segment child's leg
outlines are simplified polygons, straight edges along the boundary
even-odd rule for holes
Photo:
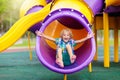
[[[59,66],[63,68],[64,66],[62,58],[62,49],[60,48],[59,47],[57,53],[56,58],[56,62]]]
[[[67,44],[66,46],[68,53],[69,54],[71,63],[74,63],[76,59],[76,55],[73,54],[72,48],[70,44]]]

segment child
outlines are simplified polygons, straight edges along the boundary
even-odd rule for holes
[[[73,40],[72,37],[73,36],[71,30],[69,29],[63,29],[60,34],[60,38],[53,38],[46,35],[45,34],[38,31],[35,32],[37,35],[43,37],[47,39],[55,42],[57,46],[57,49],[56,62],[61,68],[65,68],[64,67],[63,57],[62,54],[68,53],[71,64],[75,62],[76,58],[76,54],[75,56],[73,49],[76,43],[79,43],[84,41],[94,36],[94,34],[93,33],[89,34],[84,38],[79,40]]]

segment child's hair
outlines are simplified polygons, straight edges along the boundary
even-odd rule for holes
[[[70,36],[71,39],[73,36],[72,31],[69,29],[63,29],[60,34],[60,37],[62,37],[64,33],[64,32],[68,32]]]

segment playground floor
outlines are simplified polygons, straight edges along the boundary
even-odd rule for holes
[[[29,60],[29,51],[27,50],[22,50],[18,52],[13,51],[15,52],[9,51],[11,52],[2,52],[2,54],[0,54],[0,80],[63,80],[63,74],[56,73],[49,70],[41,64],[40,64],[39,60],[38,60],[34,50],[32,52],[32,60]],[[89,72],[87,67],[80,71],[72,74],[68,74],[68,80],[119,80],[120,78],[120,61],[119,63],[115,63],[111,61],[110,66],[110,68],[104,68],[103,65],[103,47],[99,47],[98,51],[99,55],[98,61],[93,61],[92,63],[93,69],[92,67],[93,72]],[[112,51],[110,51],[112,55],[111,59],[112,61],[113,49],[111,46],[110,50]]]

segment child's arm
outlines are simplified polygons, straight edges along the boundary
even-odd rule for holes
[[[94,33],[89,34],[88,32],[88,34],[85,38],[78,40],[75,41],[75,43],[80,43],[85,41],[88,40],[88,39],[93,37],[94,35]]]
[[[35,30],[36,35],[41,36],[39,37],[43,37],[49,40],[54,41],[55,41],[55,38],[50,37],[41,32],[37,30],[36,32]]]

